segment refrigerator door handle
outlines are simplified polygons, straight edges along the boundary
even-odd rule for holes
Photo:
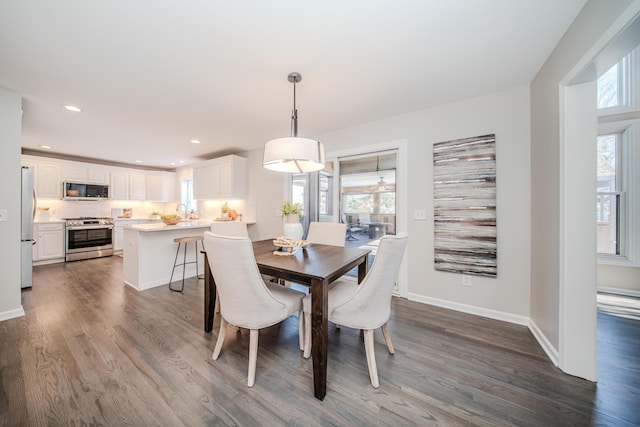
[[[36,210],[37,202],[37,198],[35,188],[33,190],[33,199],[32,214],[32,218],[35,223]]]

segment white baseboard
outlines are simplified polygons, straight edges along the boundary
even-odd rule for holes
[[[596,291],[600,292],[618,295],[631,297],[640,298],[640,291],[633,290],[621,288],[598,286]]]
[[[410,300],[437,306],[458,311],[498,320],[504,321],[525,326],[529,326],[530,320],[528,317],[515,315],[514,314],[497,311],[449,301],[435,298],[427,297],[421,295],[408,293],[408,299]]]
[[[529,328],[532,333],[547,355],[554,365],[557,367],[559,366],[559,355],[558,351],[549,341],[544,334],[533,320],[530,320],[529,324]]]
[[[414,301],[454,310],[466,313],[525,326],[527,326],[533,335],[554,365],[558,367],[559,358],[557,348],[556,350],[539,328],[529,317],[515,315],[508,313],[492,310],[482,308],[435,298],[431,298],[416,294],[409,294],[408,299]]]
[[[3,312],[0,312],[0,321],[8,320],[11,319],[19,317],[25,316],[24,308],[21,306],[17,309],[11,310]]]

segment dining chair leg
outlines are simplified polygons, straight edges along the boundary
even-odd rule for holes
[[[220,311],[220,307],[219,296],[216,290],[216,298],[215,302],[214,313],[219,313]]]
[[[364,330],[364,336],[365,350],[370,376],[371,383],[374,388],[379,388],[379,383],[378,379],[377,368],[375,359],[374,340],[374,330]]]
[[[390,336],[387,323],[385,323],[382,327],[383,336],[384,336],[387,347],[390,354],[394,354],[394,349]]]
[[[248,371],[248,387],[253,387],[255,382],[255,378],[257,359],[259,329],[251,329],[250,332],[249,360]]]
[[[305,350],[304,349],[305,341],[305,323],[304,314],[302,310],[298,310],[298,317],[299,339],[299,346],[301,351]]]
[[[227,323],[225,319],[221,316],[220,319],[220,327],[217,340],[216,343],[212,357],[213,360],[217,360],[219,356],[221,349],[223,343],[225,338]]]
[[[311,351],[311,337],[312,333],[311,328],[311,314],[305,312],[304,315],[304,352],[303,357],[307,359],[310,357]]]

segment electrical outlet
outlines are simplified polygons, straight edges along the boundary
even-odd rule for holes
[[[8,217],[7,209],[0,209],[0,221],[8,221]]]
[[[471,287],[472,285],[472,276],[463,274],[462,277],[462,285],[464,286]]]
[[[426,211],[424,210],[414,210],[414,219],[417,220],[426,220]]]

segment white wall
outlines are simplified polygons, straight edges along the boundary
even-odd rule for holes
[[[585,6],[531,83],[531,204],[532,208],[531,227],[531,318],[550,346],[557,350],[559,346],[560,254],[560,167],[559,162],[560,148],[560,83],[584,56],[613,22],[631,2],[630,0],[590,0]]]
[[[24,315],[21,303],[20,237],[21,181],[21,169],[20,165],[21,147],[21,95],[0,86],[0,183],[0,209],[7,209],[7,221],[0,222],[0,270],[2,274],[0,281],[0,321],[19,316]]]
[[[530,138],[529,86],[521,86],[512,89],[434,108],[422,110],[321,135],[317,138],[324,143],[327,152],[335,152],[356,147],[363,147],[402,139],[408,141],[408,230],[410,241],[408,256],[408,290],[409,298],[519,323],[526,323],[529,317],[530,271],[530,170],[529,166]],[[433,192],[432,145],[438,142],[481,135],[496,133],[497,173],[498,278],[474,277],[472,287],[462,287],[461,275],[436,271],[433,267]],[[428,214],[427,221],[418,221],[411,219],[414,209],[425,209]]]
[[[597,283],[599,288],[607,288],[629,293],[640,296],[640,268],[632,267],[599,264],[597,274]]]

